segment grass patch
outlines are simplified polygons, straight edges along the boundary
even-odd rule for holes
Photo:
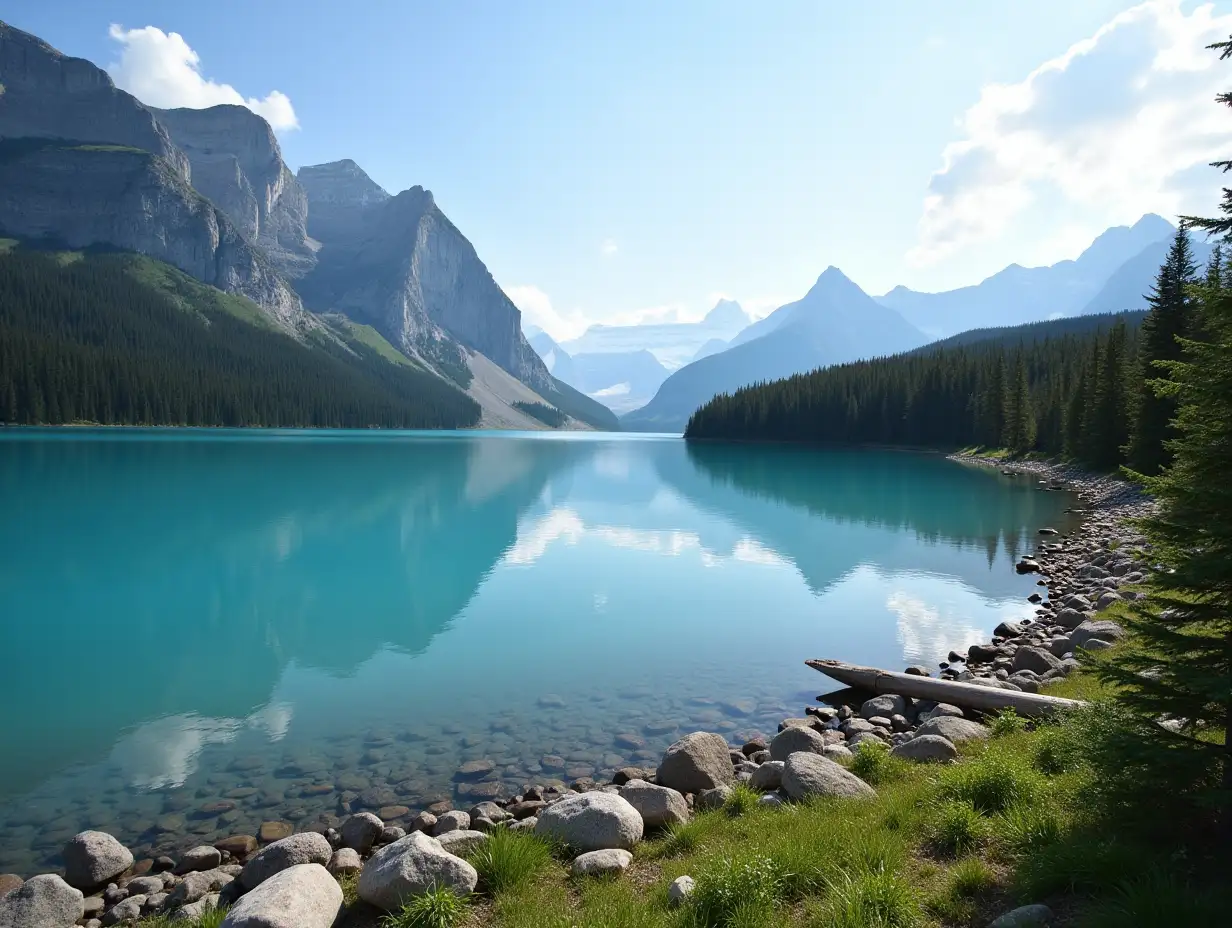
[[[689,898],[696,925],[717,928],[750,928],[755,925],[769,924],[784,893],[784,875],[771,857],[759,855],[718,859],[697,877],[696,887]]]
[[[1012,708],[1007,708],[995,714],[989,723],[992,737],[997,738],[1018,734],[1027,730],[1027,720],[1021,716]]]
[[[884,869],[845,876],[830,883],[824,922],[818,923],[833,928],[914,928],[922,923],[922,912],[919,900],[911,884],[894,872]]]
[[[502,827],[490,832],[487,840],[480,844],[469,859],[479,875],[480,884],[484,891],[494,894],[502,893],[526,885],[552,864],[553,855],[551,846],[541,838],[531,834],[515,832]]]
[[[663,836],[654,849],[657,856],[670,857],[695,852],[700,846],[703,838],[715,825],[715,815],[702,813],[683,823],[673,822],[664,829]]]
[[[910,762],[892,756],[887,746],[868,742],[860,744],[850,764],[850,770],[870,785],[877,786],[902,779],[910,768]]]
[[[1226,924],[1232,901],[1232,893],[1226,888],[1200,889],[1169,874],[1147,873],[1140,879],[1128,880],[1119,885],[1110,897],[1092,906],[1084,915],[1083,924],[1092,928],[1176,928],[1180,926],[1201,926]]]
[[[435,888],[410,900],[397,912],[384,917],[381,922],[382,928],[454,928],[466,914],[467,904],[448,888]]]
[[[995,747],[990,747],[982,753],[943,771],[939,777],[939,794],[941,798],[968,802],[979,812],[990,814],[1002,812],[1016,804],[1033,801],[1043,790],[1042,776],[1025,756],[1008,748],[999,750]]]
[[[1065,833],[1060,816],[1046,805],[1021,803],[1009,808],[1000,816],[996,830],[1001,839],[1012,852],[1020,854],[1057,843]]]
[[[930,843],[940,852],[952,856],[958,856],[972,852],[986,843],[992,835],[991,823],[968,799],[952,799],[938,803],[928,829]]]
[[[725,811],[731,816],[739,816],[747,814],[757,808],[762,794],[755,790],[746,783],[737,783],[724,806]]]

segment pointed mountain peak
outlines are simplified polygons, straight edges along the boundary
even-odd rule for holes
[[[720,299],[704,318],[703,324],[710,326],[732,327],[730,326],[742,327],[749,324],[750,318],[737,301],[725,299]]]
[[[1155,213],[1146,213],[1131,227],[1132,231],[1153,233],[1157,238],[1163,238],[1173,234],[1175,230],[1175,226],[1165,218]]]
[[[357,163],[349,158],[338,161],[301,167],[297,173],[297,178],[309,196],[310,201],[347,202],[364,204],[386,200],[391,195],[370,178]]]
[[[861,289],[837,267],[830,265],[822,272],[808,294],[835,293],[854,290],[864,293]]]

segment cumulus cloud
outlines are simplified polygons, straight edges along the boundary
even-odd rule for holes
[[[941,167],[931,178],[915,245],[907,260],[916,267],[934,264],[970,244],[996,237],[1033,204],[1060,203],[1079,208],[1094,229],[1133,222],[1146,211],[1171,215],[1208,209],[1218,185],[1218,175],[1204,165],[1227,154],[1232,142],[1232,119],[1212,99],[1228,82],[1228,71],[1205,46],[1232,34],[1232,14],[1216,16],[1210,3],[1185,14],[1179,0],[1148,0],[1120,14],[1060,56],[1040,65],[1018,84],[989,84],[959,122],[961,137],[944,148]]]
[[[290,100],[284,93],[274,89],[263,98],[245,97],[231,85],[218,83],[205,77],[201,71],[199,56],[178,32],[166,33],[153,25],[131,30],[113,23],[109,30],[110,37],[121,45],[120,59],[106,68],[116,84],[150,106],[161,108],[205,108],[221,104],[244,105],[267,120],[275,131],[298,129],[299,124]]]
[[[579,310],[563,313],[556,310],[549,295],[536,285],[515,285],[503,288],[505,293],[523,314],[523,325],[534,324],[558,341],[565,341],[578,337],[592,324],[593,320]]]

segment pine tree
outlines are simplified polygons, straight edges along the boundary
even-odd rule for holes
[[[1035,436],[1035,423],[1025,361],[1021,350],[1017,355],[1014,375],[1006,390],[1006,403],[1004,417],[1004,445],[1014,454],[1023,454],[1031,450]]]
[[[1142,325],[1139,362],[1141,369],[1126,455],[1128,467],[1143,475],[1157,475],[1172,459],[1165,443],[1176,435],[1170,424],[1176,413],[1176,401],[1172,396],[1156,394],[1153,383],[1162,374],[1158,363],[1178,360],[1182,354],[1178,338],[1192,334],[1193,306],[1188,289],[1195,280],[1196,265],[1193,260],[1188,233],[1182,221],[1150,294],[1146,297],[1150,310]]]
[[[1122,463],[1122,449],[1128,439],[1128,396],[1126,331],[1123,324],[1118,324],[1109,331],[1099,358],[1099,364],[1096,376],[1089,450],[1085,458],[1091,466],[1100,470],[1112,470]]]

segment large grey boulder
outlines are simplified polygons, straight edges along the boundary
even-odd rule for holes
[[[1020,907],[1005,913],[989,924],[989,928],[1044,928],[1052,923],[1054,916],[1052,911],[1048,906],[1040,904],[1035,904]]]
[[[534,833],[556,840],[580,852],[612,848],[630,849],[642,838],[644,830],[643,819],[636,809],[625,799],[618,795],[597,791],[558,800],[540,812]]]
[[[1091,639],[1100,639],[1110,642],[1118,641],[1125,637],[1126,631],[1120,624],[1109,620],[1088,620],[1080,624],[1070,635],[1072,647],[1085,647]]]
[[[134,859],[132,853],[115,838],[107,833],[96,831],[83,831],[68,841],[62,851],[66,874],[64,879],[69,885],[84,889],[103,885],[132,866]]]
[[[1084,621],[1088,619],[1090,614],[1086,611],[1082,611],[1072,608],[1064,608],[1058,612],[1055,619],[1056,623],[1069,629],[1075,628]]]
[[[753,772],[749,782],[752,788],[763,791],[771,791],[780,788],[782,781],[782,773],[784,766],[784,761],[771,760],[762,764]]]
[[[918,762],[943,762],[951,760],[957,757],[957,750],[954,744],[940,735],[926,734],[917,736],[894,747],[891,751],[892,756],[899,757]]]
[[[908,706],[905,698],[899,695],[884,694],[871,698],[863,703],[860,710],[860,715],[867,720],[878,716],[888,718],[894,715],[906,715]]]
[[[177,875],[183,875],[191,872],[209,870],[221,865],[221,853],[217,848],[207,845],[203,845],[190,849],[181,856],[174,870]]]
[[[927,735],[938,735],[955,744],[968,740],[988,738],[990,732],[986,726],[966,719],[950,716],[941,716],[932,718],[917,728],[916,737]]]
[[[174,888],[171,893],[169,903],[173,907],[196,902],[210,894],[218,892],[233,881],[232,875],[219,867],[208,871],[196,871],[188,873]]]
[[[731,761],[729,748],[724,737],[718,734],[702,732],[694,732],[675,742],[667,749],[656,772],[655,782],[683,793],[696,793],[731,783],[734,778],[734,769]]]
[[[328,841],[321,833],[306,832],[293,835],[271,844],[262,849],[245,864],[240,876],[241,882],[246,889],[252,890],[277,873],[294,866],[313,863],[326,866],[332,857],[333,850]]]
[[[488,834],[477,830],[464,829],[451,831],[440,835],[437,839],[446,851],[459,856],[467,854],[488,840]]]
[[[839,796],[858,797],[875,795],[873,788],[842,766],[822,756],[805,752],[798,752],[789,756],[785,763],[782,778],[782,788],[791,799],[799,801],[817,796]]]
[[[709,810],[720,809],[727,803],[733,792],[733,788],[727,784],[712,789],[704,790],[695,796],[695,808],[699,810]]]
[[[407,900],[425,893],[434,887],[448,889],[462,897],[473,892],[478,881],[478,874],[470,864],[445,850],[437,840],[420,832],[413,832],[402,839],[380,849],[370,858],[358,880],[358,892],[361,899],[386,911],[397,911]]]
[[[84,897],[81,891],[71,886],[56,874],[46,874],[33,877],[0,899],[0,927],[5,928],[72,928],[85,914]]]
[[[362,855],[367,854],[383,831],[384,823],[378,816],[369,812],[362,812],[351,816],[344,822],[340,830],[340,834],[343,846],[353,849]]]
[[[633,806],[641,816],[645,829],[655,828],[673,824],[680,824],[688,821],[689,811],[685,797],[676,790],[639,780],[631,780],[621,789],[619,795]]]
[[[631,864],[633,855],[629,851],[621,849],[605,849],[588,852],[580,855],[574,859],[571,865],[571,872],[575,875],[599,876],[622,872]]]
[[[343,905],[343,892],[337,880],[319,863],[293,865],[273,875],[241,898],[228,912],[222,923],[222,928],[331,928]]]
[[[1028,670],[1041,674],[1060,667],[1060,659],[1044,648],[1032,646],[1019,647],[1013,658],[1012,667],[1013,671]]]
[[[471,820],[468,813],[458,810],[446,811],[440,815],[432,829],[431,834],[438,838],[449,831],[470,830]]]
[[[805,752],[822,755],[828,743],[822,735],[813,729],[797,728],[786,728],[777,734],[772,741],[769,748],[772,760],[781,761],[786,761],[789,755],[799,752]]]

